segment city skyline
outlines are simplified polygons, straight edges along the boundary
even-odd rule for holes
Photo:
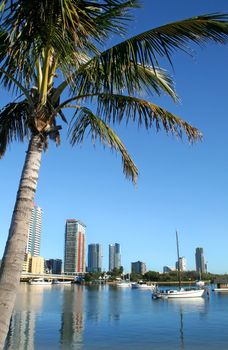
[[[175,105],[166,97],[152,99],[153,103],[161,105],[175,114],[182,117],[203,132],[203,141],[190,146],[187,140],[179,141],[163,132],[157,133],[140,129],[130,123],[116,126],[115,130],[123,141],[139,169],[139,179],[136,187],[127,181],[121,172],[121,159],[97,144],[95,149],[86,139],[83,146],[73,149],[66,142],[64,132],[61,142],[63,147],[57,148],[51,143],[43,158],[36,197],[44,211],[41,250],[43,256],[63,258],[64,234],[63,236],[65,218],[77,216],[87,223],[88,243],[101,242],[105,248],[111,242],[120,242],[123,252],[122,265],[129,269],[131,261],[143,260],[147,262],[147,269],[161,271],[164,264],[172,265],[176,262],[175,239],[175,230],[179,229],[181,254],[187,257],[189,269],[195,269],[195,259],[194,252],[196,247],[204,247],[208,263],[208,271],[215,273],[224,273],[228,271],[227,266],[228,225],[227,212],[228,205],[227,184],[228,167],[226,151],[228,144],[227,131],[227,84],[228,76],[227,67],[228,46],[209,44],[203,49],[191,45],[193,57],[177,52],[172,55],[174,69],[165,61],[160,63],[174,79],[176,88],[180,98],[180,103]],[[156,1],[143,1],[143,8],[134,12],[136,16],[128,35],[134,35],[150,28],[181,19],[207,13],[228,12],[228,0],[204,1],[155,0]],[[0,185],[1,200],[0,205],[0,257],[4,250],[27,144],[14,143],[8,150],[4,158],[0,160],[0,172],[3,180]],[[2,92],[1,106],[14,99],[6,92]],[[103,260],[104,266],[108,266],[108,258],[106,253]]]

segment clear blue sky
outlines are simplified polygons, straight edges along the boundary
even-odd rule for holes
[[[175,72],[165,63],[174,77],[181,101],[180,105],[174,105],[167,97],[152,100],[182,117],[202,131],[204,136],[203,142],[190,146],[187,141],[181,142],[163,132],[157,134],[153,131],[138,130],[133,124],[127,128],[123,125],[116,129],[133,157],[140,171],[137,187],[126,180],[122,173],[120,157],[98,145],[94,148],[88,140],[80,148],[71,148],[63,136],[62,147],[56,148],[53,143],[43,157],[36,199],[36,203],[43,208],[43,221],[41,247],[41,255],[47,258],[63,258],[65,219],[70,218],[81,219],[87,226],[87,243],[102,243],[104,253],[104,268],[108,268],[108,244],[117,242],[121,244],[122,254],[122,263],[126,271],[130,271],[130,262],[140,260],[145,262],[148,269],[162,271],[163,265],[174,265],[176,260],[175,229],[179,230],[180,254],[186,257],[189,269],[195,269],[194,253],[196,247],[204,247],[209,272],[220,273],[228,272],[228,259],[227,255],[228,239],[228,155],[228,115],[228,71],[227,66],[228,46],[209,44],[204,49],[194,46],[195,54],[194,58],[177,52],[173,57]],[[130,35],[173,21],[207,13],[222,12],[228,13],[228,0],[153,0],[143,0],[144,7],[136,11],[136,18],[130,28]],[[1,180],[0,185],[0,257],[3,252],[27,145],[13,144],[0,163]],[[10,96],[1,92],[1,107]]]

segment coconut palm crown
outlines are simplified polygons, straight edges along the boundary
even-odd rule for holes
[[[209,40],[224,43],[227,39],[227,16],[218,14],[201,16],[170,24],[142,33],[124,41],[104,51],[101,50],[105,41],[113,34],[126,34],[126,26],[131,18],[129,10],[139,6],[137,1],[110,0],[100,1],[66,0],[36,1],[31,2],[19,0],[4,3],[0,37],[1,53],[1,80],[6,88],[15,88],[25,98],[5,106],[0,112],[0,156],[3,156],[8,144],[15,139],[22,141],[34,134],[41,134],[46,145],[49,138],[60,143],[59,131],[61,127],[57,121],[59,116],[65,123],[67,119],[62,110],[67,107],[75,109],[70,126],[70,143],[75,144],[82,142],[86,131],[94,138],[99,138],[101,142],[120,152],[122,156],[124,173],[135,182],[137,177],[137,169],[121,141],[110,127],[110,124],[131,119],[147,128],[153,127],[158,130],[162,127],[180,137],[185,133],[191,142],[201,137],[199,131],[165,109],[139,97],[144,90],[150,98],[165,92],[176,102],[177,98],[171,77],[159,67],[159,58],[166,56],[171,63],[171,55],[174,50],[188,50],[187,43],[191,41],[201,44]],[[70,87],[70,96],[68,100],[60,102],[61,94]],[[91,101],[96,108],[90,109]]]
[[[181,138],[184,133],[191,142],[201,138],[201,133],[185,121],[152,102],[155,95],[168,94],[174,102],[178,101],[173,82],[167,72],[160,67],[160,58],[166,58],[172,66],[172,54],[177,50],[190,53],[189,42],[203,45],[209,41],[225,44],[228,38],[228,14],[214,14],[204,15],[165,25],[128,38],[104,50],[104,44],[112,37],[118,35],[122,38],[127,35],[127,27],[131,19],[132,9],[141,6],[137,0],[102,0],[98,1],[72,0],[1,0],[0,39],[0,78],[1,86],[16,93],[17,99],[3,107],[0,112],[0,157],[3,157],[9,144],[15,141],[30,141],[23,169],[0,273],[0,348],[3,347],[9,324],[17,288],[19,283],[33,201],[35,195],[42,152],[47,148],[50,139],[60,144],[60,134],[62,126],[67,124],[70,143],[74,145],[81,143],[86,135],[121,153],[124,174],[135,183],[138,174],[138,170],[122,142],[111,127],[118,123],[132,121],[147,129],[164,130]],[[66,107],[73,110],[70,121],[65,113]],[[147,100],[142,98],[142,93],[147,96]]]

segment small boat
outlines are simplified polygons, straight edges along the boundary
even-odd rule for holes
[[[129,287],[131,287],[131,283],[127,281],[122,281],[120,282],[119,282],[115,285],[118,287],[124,288]]]
[[[163,290],[155,289],[152,294],[152,298],[155,299],[161,299],[188,298],[194,298],[203,297],[205,291],[202,287],[198,286],[198,288],[190,288],[192,287],[187,288],[183,288],[181,285],[181,278],[180,267],[179,263],[178,264],[178,274],[179,288],[177,289],[171,289]],[[176,236],[177,254],[178,262],[179,262],[179,247],[178,234],[176,230]]]
[[[228,280],[218,280],[214,282],[217,284],[217,288],[214,288],[213,291],[218,292],[227,292],[228,294]]]
[[[33,278],[35,279],[31,279],[29,282],[30,285],[51,285],[52,283],[52,281],[42,278]]]
[[[64,285],[68,285],[72,284],[72,281],[66,280],[53,280],[52,284],[53,282],[53,284],[57,284],[60,285],[58,284]]]
[[[156,288],[156,285],[152,284],[151,285],[144,283],[141,281],[140,281],[136,283],[131,283],[131,287],[135,289],[139,289],[146,290],[146,289],[153,290]]]

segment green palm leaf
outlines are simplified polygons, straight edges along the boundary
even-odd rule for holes
[[[156,95],[160,96],[163,92],[168,95],[176,102],[179,100],[175,90],[173,81],[168,72],[163,69],[157,67],[143,66],[138,63],[136,68],[132,63],[130,69],[129,67],[130,76],[120,75],[117,76],[113,75],[112,80],[109,82],[113,92],[123,93],[121,92],[126,89],[131,95],[142,92],[151,95]],[[79,70],[79,74],[75,74],[74,79],[74,86],[73,93],[77,93],[79,95],[95,94],[109,92],[104,88],[105,74],[103,70],[95,70],[92,64],[91,66],[86,66],[85,70],[81,69]]]
[[[23,142],[25,138],[26,138],[30,135],[29,120],[28,116],[29,112],[28,104],[25,102],[20,102],[16,103],[11,103],[6,105],[0,112],[0,159],[4,154],[8,145],[9,144],[14,141],[19,141]]]
[[[127,178],[129,178],[135,183],[137,178],[138,172],[137,168],[128,153],[125,147],[121,141],[112,129],[102,120],[97,116],[90,110],[88,108],[82,107],[76,112],[74,117],[72,121],[71,127],[69,132],[71,145],[80,144],[84,139],[86,131],[91,136],[93,141],[99,139],[102,144],[111,148],[112,149],[121,153],[123,166],[123,171]]]
[[[167,133],[171,133],[175,135],[179,138],[182,138],[184,132],[190,142],[192,142],[202,138],[202,134],[195,128],[180,118],[161,107],[147,101],[138,98],[120,95],[109,95],[101,94],[98,98],[98,109],[97,113],[102,116],[106,122],[119,123],[124,121],[127,123],[131,120],[138,123],[139,126],[143,125],[147,129],[154,127],[157,131],[160,131],[162,127]]]
[[[184,20],[168,24],[145,32],[135,36],[118,44],[96,56],[89,61],[84,68],[89,65],[89,69],[95,71],[97,75],[102,77],[105,92],[111,92],[122,89],[122,83],[121,78],[126,82],[128,93],[132,93],[132,82],[138,74],[138,63],[146,67],[151,65],[154,69],[158,64],[160,57],[167,57],[171,64],[171,55],[175,49],[190,52],[187,42],[193,42],[202,45],[208,41],[213,41],[221,43],[226,43],[228,38],[228,15],[212,14],[214,15],[205,15]]]

